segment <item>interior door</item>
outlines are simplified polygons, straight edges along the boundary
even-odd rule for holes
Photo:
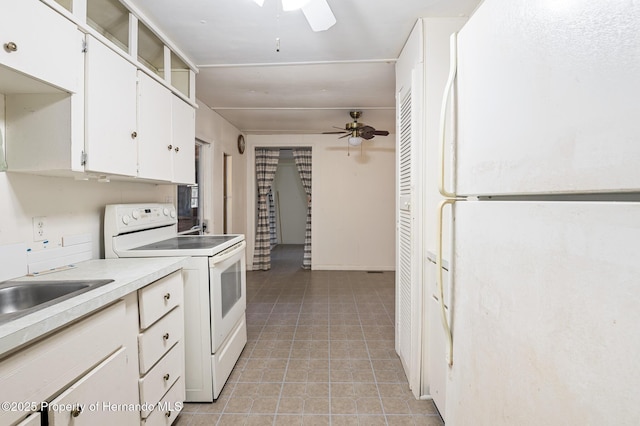
[[[396,350],[401,360],[412,391],[417,398],[420,394],[421,368],[421,358],[422,314],[423,310],[422,295],[421,235],[422,231],[422,187],[420,154],[421,126],[423,77],[422,50],[422,23],[418,22],[408,41],[396,67],[397,85],[396,103],[398,128],[397,132],[397,184],[396,293]]]

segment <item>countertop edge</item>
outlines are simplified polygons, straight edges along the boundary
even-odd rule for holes
[[[0,325],[0,358],[11,353],[16,349],[29,344],[81,318],[90,314],[163,277],[181,269],[186,265],[189,257],[163,257],[160,258],[112,259],[102,260],[92,260],[78,263],[75,269],[37,277],[22,277],[21,281],[92,279],[114,279],[114,282],[108,284],[28,315]]]

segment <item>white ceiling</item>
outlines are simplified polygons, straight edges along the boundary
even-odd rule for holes
[[[327,0],[337,20],[333,27],[323,32],[313,32],[301,11],[283,12],[279,0],[266,0],[262,9],[251,0],[129,0],[153,21],[199,68],[196,83],[196,97],[246,134],[320,133],[333,130],[332,126],[342,127],[350,120],[349,110],[356,109],[364,111],[360,121],[382,130],[395,131],[395,62],[417,19],[430,16],[469,16],[481,0]],[[276,38],[280,39],[280,52],[276,51]]]

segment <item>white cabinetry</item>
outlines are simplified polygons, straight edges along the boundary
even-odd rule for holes
[[[123,386],[128,383],[120,379],[126,377],[127,367],[126,349],[122,348],[97,366],[66,390],[49,404],[48,409],[49,425],[54,426],[62,425],[89,426],[106,423],[107,418],[109,424],[126,424],[134,419],[130,410],[120,408],[128,406],[132,402],[125,398],[127,394]],[[62,411],[60,407],[66,407]]]
[[[0,94],[6,96],[6,154],[9,171],[61,176],[81,175],[91,177],[105,176],[128,180],[137,179],[168,183],[195,183],[195,96],[193,80],[195,67],[181,60],[168,42],[157,37],[155,47],[162,46],[162,56],[150,62],[147,56],[135,55],[135,46],[129,46],[128,39],[152,32],[138,13],[134,16],[126,4],[116,0],[108,2],[90,2],[79,0],[61,5],[54,1],[22,0],[0,15]],[[159,61],[160,65],[171,64],[171,69],[150,78],[154,63]],[[184,76],[176,79],[177,87],[170,81],[173,74]]]
[[[0,65],[48,83],[68,92],[76,92],[81,86],[78,73],[74,70],[75,55],[80,54],[82,47],[81,43],[77,36],[78,32],[75,25],[42,3],[38,0],[21,0],[10,2],[5,2],[0,18]],[[12,85],[13,77],[21,77],[9,74],[5,68],[0,67],[0,92],[5,93],[9,92],[16,93]],[[28,22],[23,19],[28,16]]]
[[[99,397],[100,401],[136,401],[136,381],[134,375],[120,374],[127,370],[127,363],[135,361],[135,348],[126,348],[127,336],[134,330],[129,323],[131,316],[126,314],[126,305],[124,301],[120,301],[100,311],[31,345],[0,360],[0,401],[17,402],[34,401],[33,411],[37,410],[40,402],[53,403],[53,397],[59,395],[57,400],[73,404],[87,401],[96,402],[95,398]],[[138,417],[137,413],[129,411],[113,414],[100,411],[102,423],[121,424],[129,424]],[[12,424],[28,414],[28,410],[0,410],[0,424]],[[108,422],[112,414],[116,422]],[[81,420],[79,415],[74,424]],[[73,415],[67,411],[66,416]]]
[[[170,424],[174,421],[181,409],[185,398],[184,365],[184,317],[183,308],[184,292],[181,271],[178,271],[138,291],[139,306],[140,332],[138,336],[140,382],[139,383],[140,401],[143,407],[154,407],[156,409],[141,411],[142,424]]]
[[[86,170],[99,173],[132,176],[137,176],[137,157],[136,88],[137,72],[134,66],[112,50],[91,36],[87,35],[87,48],[85,65],[86,95],[85,120],[85,136]]]
[[[173,182],[185,184],[195,184],[195,109],[175,95],[172,98],[172,134],[173,156]]]
[[[143,72],[138,70],[138,150],[139,174],[140,178],[172,181],[172,156],[173,150],[171,134],[171,100],[173,95],[168,89]]]

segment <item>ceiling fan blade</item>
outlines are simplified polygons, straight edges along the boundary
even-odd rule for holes
[[[377,130],[375,132],[374,130],[374,135],[384,136],[388,136],[389,135],[389,131]]]
[[[337,132],[335,131],[331,131],[333,132],[322,132],[322,134],[338,134],[351,133],[349,132],[341,131]]]
[[[349,137],[351,136],[351,132],[350,132],[338,138],[340,139],[344,138]]]
[[[331,9],[326,0],[310,0],[302,9],[303,12],[313,31],[317,32],[326,30],[333,26],[336,22],[336,19]]]
[[[364,139],[368,140],[373,138],[375,134],[375,129],[370,126],[366,125],[361,127],[358,130],[358,136],[362,137]]]

